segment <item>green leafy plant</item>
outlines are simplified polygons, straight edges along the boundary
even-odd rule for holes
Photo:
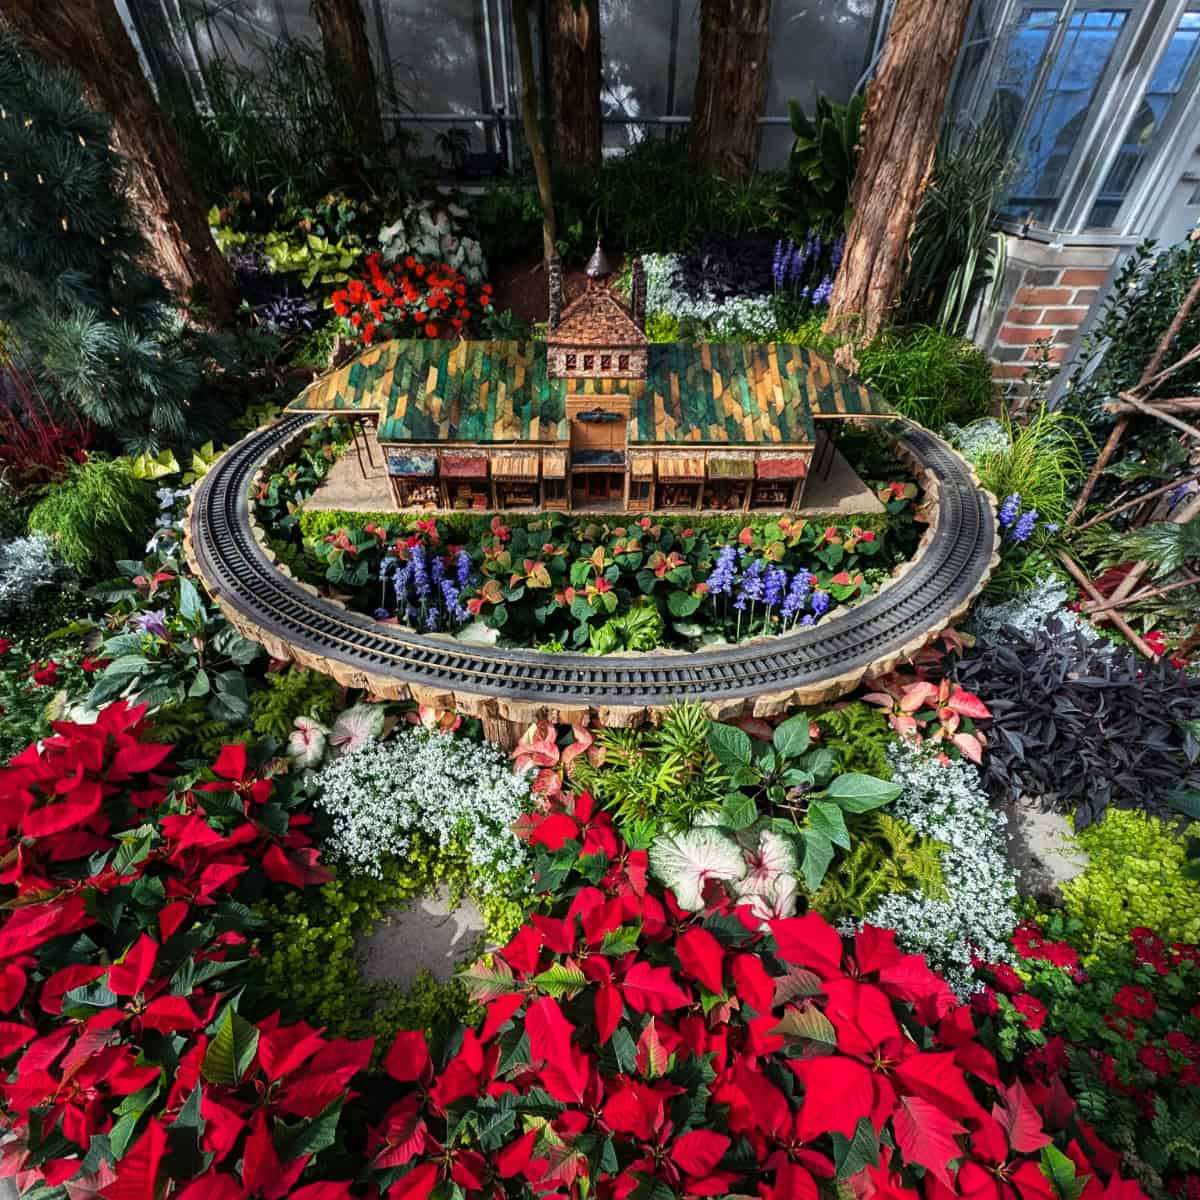
[[[1065,912],[1079,924],[1074,942],[1086,956],[1124,943],[1131,929],[1144,926],[1156,930],[1169,942],[1200,943],[1200,882],[1195,878],[1188,855],[1189,838],[1200,837],[1200,823],[1191,823],[1184,837],[1174,825],[1149,814],[1128,810],[1112,810],[1103,821],[1079,830],[1071,840],[1088,855],[1084,870],[1061,886]]]
[[[885,779],[890,779],[891,771],[886,749],[895,741],[896,736],[882,711],[858,700],[838,705],[813,716],[813,722],[822,733],[822,743],[836,754],[838,770],[848,772],[861,772]]]
[[[210,609],[189,577],[161,569],[164,564],[154,557],[144,563],[130,560],[117,563],[124,576],[100,586],[97,593],[114,606],[109,619],[117,628],[105,637],[94,654],[104,664],[85,700],[94,710],[120,697],[153,709],[203,699],[208,717],[237,728],[251,715],[245,668],[263,655],[262,647],[242,637],[218,610]],[[72,631],[83,631],[78,623]]]
[[[402,860],[388,859],[379,877],[341,873],[320,888],[286,892],[281,900],[257,907],[264,928],[258,939],[262,992],[273,997],[286,1019],[312,1021],[328,1027],[335,1035],[354,1038],[369,1036],[390,1040],[398,1029],[428,1029],[445,1017],[468,1019],[473,1013],[464,985],[455,979],[441,984],[424,972],[408,992],[394,984],[366,980],[362,973],[362,942],[381,921],[405,908],[420,895],[443,884],[456,896],[469,889],[469,873],[464,855],[416,841]],[[514,923],[489,926],[489,936],[502,940],[511,934]]]
[[[267,674],[264,688],[255,690],[250,697],[250,718],[255,733],[281,741],[285,740],[293,733],[295,718],[302,716],[324,723],[331,722],[342,704],[342,690],[336,680],[320,672],[305,670],[293,666],[284,670]]]
[[[796,219],[791,222],[801,234],[811,229],[837,233],[848,227],[852,216],[850,197],[858,159],[860,131],[866,96],[860,93],[843,105],[823,95],[816,95],[813,118],[809,118],[797,101],[789,101],[789,114],[794,139],[790,154],[786,200]]]
[[[950,421],[963,424],[988,414],[992,404],[991,368],[985,356],[968,341],[929,325],[909,328],[888,328],[859,352],[859,378],[877,389],[899,411],[935,431]]]
[[[136,476],[129,460],[111,459],[96,455],[81,463],[72,463],[63,481],[48,486],[46,493],[29,515],[29,529],[49,536],[59,554],[82,576],[94,576],[143,543],[152,527],[155,507],[151,485]]]
[[[271,269],[275,274],[297,274],[304,289],[310,289],[318,285],[324,287],[349,280],[351,270],[362,256],[362,247],[343,239],[332,241],[315,233],[287,230],[267,233],[263,247]]]
[[[1063,522],[1070,508],[1074,491],[1086,472],[1083,448],[1092,442],[1088,428],[1078,417],[1061,410],[1050,410],[1043,405],[1030,414],[1025,424],[1015,425],[1006,415],[1002,420],[1009,437],[1009,446],[982,451],[975,458],[973,464],[982,484],[998,498],[1018,495],[1024,509],[1035,509],[1044,521]]]
[[[709,727],[706,741],[729,777],[730,788],[721,806],[721,822],[739,833],[757,826],[761,813],[771,831],[791,841],[804,883],[811,892],[819,888],[834,858],[835,847],[850,850],[850,836],[845,816],[865,813],[888,804],[900,794],[899,786],[855,771],[836,775],[836,754],[826,746],[810,747],[810,717],[800,712],[775,728],[770,743],[756,742],[740,727],[714,722]]]
[[[1009,148],[998,122],[989,120],[978,126],[946,129],[938,144],[932,179],[923,191],[909,243],[909,263],[900,313],[904,322],[932,321],[948,333],[961,333],[974,301],[982,293],[989,308],[998,301],[1006,264],[1005,235],[993,228],[993,205],[1004,184]]]
[[[885,811],[878,810],[860,815],[850,815],[845,819],[851,842],[850,849],[839,856],[809,900],[811,907],[832,922],[848,918],[862,920],[883,897],[916,891],[935,900],[947,897],[941,862],[942,846],[933,839],[919,835],[907,822]]]
[[[652,838],[657,828],[683,828],[702,812],[716,808],[724,791],[727,776],[706,741],[710,721],[699,702],[692,702],[667,708],[658,727],[636,730],[600,729],[595,742],[603,750],[603,766],[597,765],[589,756],[574,759],[571,778],[575,788],[588,791],[599,804],[611,810],[615,818],[642,845]]]

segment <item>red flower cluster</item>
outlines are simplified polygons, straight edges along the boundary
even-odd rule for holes
[[[468,284],[464,276],[444,262],[422,264],[409,254],[401,263],[385,264],[378,252],[365,257],[366,276],[350,281],[347,286],[332,293],[331,302],[335,313],[348,321],[363,345],[394,337],[456,338],[464,335],[473,320],[491,311],[492,289],[489,283],[476,288]]]
[[[13,644],[10,639],[0,637],[0,657],[7,655],[10,651]]]
[[[33,682],[40,687],[57,685],[60,665],[52,659],[38,662],[31,663],[29,669]]]

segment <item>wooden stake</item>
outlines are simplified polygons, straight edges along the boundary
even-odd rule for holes
[[[1156,498],[1176,488],[1190,482],[1200,480],[1200,474],[1192,474],[1172,481],[1158,488],[1120,504],[1090,519],[1072,532],[1081,532],[1122,512]]]
[[[1135,594],[1123,600],[1115,600],[1111,599],[1102,603],[1089,602],[1082,605],[1082,610],[1092,616],[1116,607],[1133,605],[1149,599],[1200,583],[1200,576],[1194,576],[1182,581],[1178,581],[1159,587],[1149,588]]]
[[[1131,393],[1120,393],[1123,402],[1142,414],[1154,417],[1180,430],[1191,437],[1200,440],[1200,429],[1183,421],[1158,407],[1137,399]]]
[[[1104,603],[1105,599],[1065,550],[1057,550],[1057,556],[1067,571],[1094,600]],[[1119,613],[1114,611],[1108,615],[1114,624],[1127,638],[1143,656],[1156,660],[1159,658],[1141,636],[1137,634]]]

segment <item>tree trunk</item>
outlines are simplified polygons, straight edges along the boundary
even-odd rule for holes
[[[853,346],[869,341],[880,328],[898,297],[906,266],[908,241],[923,188],[933,163],[945,99],[971,0],[898,0],[878,73],[869,90],[863,121],[862,145],[851,195],[853,213],[843,260],[834,285],[825,331],[851,333],[850,366]]]
[[[311,7],[320,29],[327,70],[334,95],[348,127],[364,147],[377,148],[383,145],[383,129],[378,100],[378,94],[364,15],[360,0],[311,0]]]
[[[566,167],[599,167],[601,160],[601,53],[598,0],[552,0],[549,14],[550,74],[557,162]]]
[[[770,0],[702,0],[699,57],[690,130],[690,156],[693,167],[733,179],[747,178],[754,172],[758,158],[761,132],[758,122],[764,111],[768,75]]]
[[[150,266],[181,299],[206,304],[218,322],[231,318],[236,299],[232,273],[211,237],[204,205],[195,190],[173,132],[159,108],[113,0],[75,0],[51,5],[42,0],[4,0],[2,18],[46,63],[73,71],[81,80],[88,100],[112,117],[115,148],[126,159],[134,216],[150,250]]]
[[[521,75],[520,106],[523,129],[533,162],[543,214],[543,260],[547,271],[556,252],[556,229],[550,166],[539,121],[534,72],[532,41],[530,29],[528,0],[511,0]]]

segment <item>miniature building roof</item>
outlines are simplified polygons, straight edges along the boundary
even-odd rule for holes
[[[799,346],[780,344],[654,344],[649,347],[648,379],[551,379],[548,374],[545,342],[431,341],[392,341],[370,349],[349,364],[314,381],[290,406],[289,410],[379,414],[379,441],[389,443],[460,442],[464,443],[565,442],[569,439],[566,393],[595,395],[601,408],[604,395],[629,396],[631,408],[628,437],[630,445],[810,445],[814,438],[813,420],[846,416],[889,417],[895,413],[879,395],[852,379],[824,357]]]
[[[548,335],[547,344],[560,347],[595,347],[603,349],[640,348],[647,344],[646,336],[631,314],[611,290],[605,287],[590,287],[563,309],[559,323]]]

